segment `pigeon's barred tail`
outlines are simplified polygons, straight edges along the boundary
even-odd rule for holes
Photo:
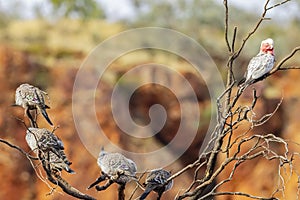
[[[65,167],[65,171],[66,171],[71,174],[76,174],[76,172],[70,168],[69,167]]]
[[[66,156],[63,150],[58,150],[58,154],[60,155],[58,155],[67,165],[71,165],[73,163],[69,161]]]
[[[65,154],[63,149],[59,149],[51,148],[52,153],[54,154],[66,164],[68,165],[68,166],[72,164],[72,162],[70,162],[67,158],[66,154]]]
[[[75,174],[75,171],[74,171],[70,168],[68,163],[65,162],[64,158],[58,156],[54,153],[53,152],[49,152],[49,156],[48,159],[46,158],[49,162],[52,170],[57,171],[62,171],[63,169],[69,173],[71,174]],[[71,163],[68,161],[67,161],[67,162]]]
[[[91,185],[86,188],[89,189],[104,181],[107,177],[105,174],[102,174],[101,176],[96,179],[96,181],[95,181],[91,184],[89,184]]]
[[[148,185],[145,189],[144,193],[141,195],[139,199],[142,200],[144,200],[149,194],[153,189],[154,188],[150,185]]]
[[[150,191],[149,192],[145,192],[140,196],[139,200],[142,200],[147,199],[145,198],[149,195]]]
[[[53,125],[53,124],[50,119],[45,109],[48,107],[43,106],[39,106],[39,108],[42,114],[47,121],[52,127]]]

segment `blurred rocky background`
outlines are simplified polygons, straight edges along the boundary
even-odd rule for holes
[[[24,118],[23,109],[11,106],[14,102],[14,93],[19,84],[26,82],[35,85],[48,92],[51,108],[48,112],[53,122],[60,127],[55,133],[65,142],[66,153],[73,163],[72,168],[78,173],[74,175],[62,174],[73,186],[99,199],[117,199],[116,186],[102,192],[86,191],[86,187],[99,175],[100,171],[96,163],[96,158],[86,150],[77,133],[72,114],[72,91],[76,74],[87,55],[100,43],[111,36],[129,29],[150,26],[170,28],[181,32],[194,39],[205,48],[217,65],[225,80],[225,64],[228,56],[224,40],[224,11],[221,0],[200,1],[196,0],[155,1],[147,0],[129,0],[110,3],[106,1],[80,0],[71,1],[63,0],[33,1],[29,3],[20,0],[2,1],[0,7],[0,137],[29,151],[25,139],[25,127],[17,118]],[[203,79],[193,72],[190,65],[177,56],[145,50],[130,54],[113,62],[110,67],[113,77],[102,84],[96,99],[96,113],[98,121],[108,138],[114,143],[123,148],[138,152],[160,147],[169,143],[175,135],[180,121],[180,107],[172,92],[156,85],[146,85],[138,89],[130,101],[131,116],[142,124],[149,123],[149,108],[155,104],[162,104],[166,109],[168,117],[164,128],[152,138],[145,141],[132,140],[119,129],[113,119],[109,99],[114,85],[120,76],[135,66],[150,63],[161,63],[175,68],[189,81],[195,92],[201,114],[201,121],[197,127],[197,134],[188,150],[175,162],[166,168],[175,172],[196,159],[210,121],[212,102]],[[300,70],[281,71],[256,86],[261,97],[258,103],[257,115],[272,111],[283,96],[283,103],[278,111],[269,122],[254,131],[260,134],[272,133],[283,138],[300,143],[299,123],[300,103]],[[58,189],[50,195],[51,189],[36,176],[31,164],[25,156],[1,143],[0,145],[0,199],[22,200],[43,199],[73,199]],[[275,42],[275,52],[278,61],[289,53],[294,47],[300,45],[300,20],[299,7],[300,1],[295,0],[269,13],[272,20],[265,21],[254,36],[250,39],[241,55],[235,64],[235,73],[238,80],[242,77],[250,58],[256,54],[261,40],[271,36]],[[223,187],[224,190],[249,192],[261,196],[271,194],[276,184],[275,176],[277,172],[272,168],[272,164],[258,159],[241,165],[233,181]],[[263,2],[250,0],[241,2],[229,0],[230,6],[230,25],[238,27],[237,44],[255,24],[263,7]],[[187,172],[175,180],[173,189],[163,195],[163,199],[173,199],[181,189],[186,189],[194,174]],[[286,199],[295,199],[298,184],[287,184]],[[180,91],[181,82],[167,75],[161,78],[172,80],[172,85]],[[296,55],[288,64],[293,65],[300,65],[300,56]],[[125,191],[128,198],[135,186],[132,182]],[[39,123],[40,127],[49,127],[44,120],[40,118]],[[223,178],[230,173],[228,168],[219,178]],[[251,102],[251,96],[244,95],[245,102]],[[221,196],[217,199],[236,199],[233,197]],[[192,128],[185,127],[187,137]],[[148,73],[142,76],[152,78],[153,74]],[[156,197],[152,193],[150,198]],[[194,120],[191,115],[189,120]],[[299,148],[296,144],[293,148]]]

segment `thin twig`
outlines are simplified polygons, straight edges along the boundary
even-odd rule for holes
[[[227,0],[224,0],[223,2],[225,9],[225,28],[224,26],[225,30],[224,32],[225,34],[225,39],[227,47],[229,52],[232,52],[232,47],[231,49],[228,37],[228,25],[229,27],[228,20],[229,15],[228,12],[229,14],[228,4]]]
[[[138,178],[136,181],[136,185],[137,184],[133,191],[132,191],[130,196],[128,200],[131,200],[133,197],[135,193],[139,187],[143,189],[143,188],[139,181],[140,181],[145,174],[146,174],[147,170],[145,170]]]
[[[233,53],[235,50],[235,44],[237,32],[238,27],[237,29],[236,25],[234,28],[232,42],[232,46],[231,47]]]
[[[284,4],[289,2],[290,1],[292,0],[286,0],[281,2],[280,2],[274,5],[267,8],[267,10],[270,10],[278,6],[280,6]]]
[[[276,200],[279,198],[272,197],[266,198],[268,197],[261,197],[252,195],[247,193],[239,192],[215,192],[217,193],[212,193],[212,196],[228,195],[239,196],[249,197],[249,198],[261,200]]]
[[[267,8],[269,7],[267,7],[270,1],[271,0],[266,0],[265,5],[264,3],[264,8],[263,13],[262,13],[260,18],[254,27],[247,35],[242,41],[242,43],[240,47],[234,57],[235,58],[237,58],[240,54],[249,38],[255,33],[260,26],[263,21],[267,19],[265,17],[266,15],[268,10],[271,10]]]
[[[290,67],[286,67],[282,68],[282,65],[295,55],[296,52],[300,50],[300,46],[299,46],[295,48],[291,51],[291,53],[289,54],[280,61],[272,70],[269,74],[270,75],[274,73],[279,70],[294,69],[299,69],[300,67],[298,66]]]
[[[38,158],[36,157],[34,157],[28,154],[28,153],[18,146],[11,143],[1,138],[0,137],[0,142],[5,144],[12,148],[16,149],[17,150],[27,157],[33,160],[38,160]]]

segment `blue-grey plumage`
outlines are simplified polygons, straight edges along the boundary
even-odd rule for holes
[[[64,150],[63,142],[52,132],[45,128],[35,128],[31,127],[27,130],[25,139],[31,150],[35,152],[36,153],[41,152],[44,159],[48,162],[50,166],[53,171],[60,171],[63,169],[69,173],[75,173],[69,166],[72,164],[67,158],[63,150]]]
[[[137,168],[135,162],[127,158],[123,155],[119,153],[111,153],[107,152],[102,148],[99,154],[98,158],[97,163],[101,169],[102,173],[106,174],[109,178],[115,182],[120,183],[124,183],[124,184],[132,180],[136,180],[136,174]]]
[[[127,183],[132,180],[137,180],[136,173],[137,169],[136,164],[132,160],[127,158],[123,155],[119,153],[111,153],[104,151],[104,148],[102,147],[97,160],[97,163],[101,169],[102,174],[94,182],[87,187],[87,189],[89,189],[95,186],[98,191],[103,190],[104,190],[110,186],[111,184],[115,183],[119,184],[119,187],[123,188],[126,184]],[[105,185],[101,186],[96,185],[106,180],[107,179],[108,179],[108,181]]]
[[[154,170],[153,170],[147,175],[145,183],[146,187],[144,193],[141,195],[140,200],[141,200],[145,199],[152,190],[158,193],[158,199],[160,199],[160,198],[163,193],[164,192],[172,188],[173,184],[173,180],[172,180],[168,182],[166,181],[171,177],[171,173],[170,172],[163,169],[156,169]]]
[[[33,120],[31,114],[30,116],[29,110],[33,110],[38,109],[44,117],[48,123],[52,126],[53,124],[50,119],[46,111],[46,109],[50,108],[45,103],[44,96],[48,95],[47,94],[47,93],[32,85],[25,83],[26,84],[22,84],[16,89],[15,100],[15,104],[21,106],[25,109],[25,114],[32,120]]]

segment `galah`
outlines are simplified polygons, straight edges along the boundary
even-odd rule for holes
[[[244,78],[240,83],[239,85],[243,86],[247,86],[253,83],[258,79],[262,77],[266,74],[271,71],[273,67],[275,62],[274,49],[274,44],[273,39],[269,38],[267,39],[262,41],[261,44],[259,53],[256,56],[251,59],[248,65]]]

